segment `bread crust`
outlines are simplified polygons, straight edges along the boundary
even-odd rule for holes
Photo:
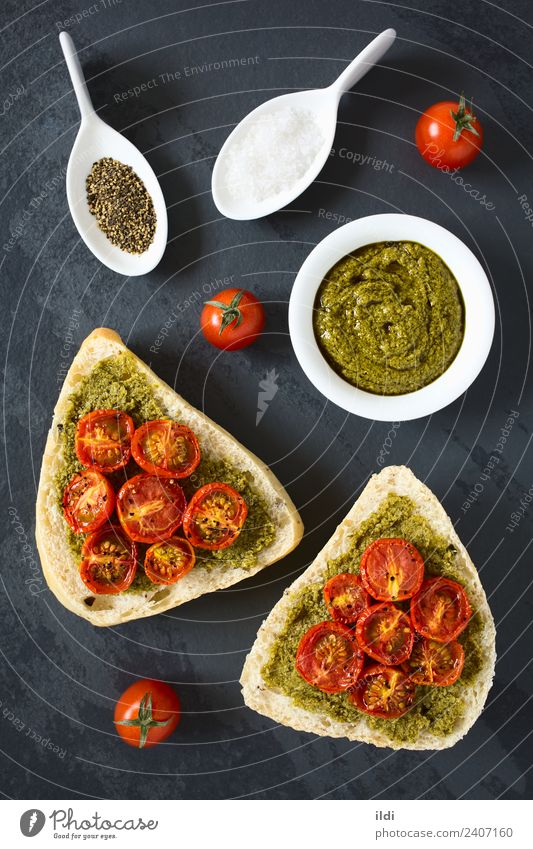
[[[255,643],[246,659],[240,681],[245,703],[251,708],[283,725],[322,736],[341,737],[394,749],[433,750],[448,748],[460,740],[472,726],[481,713],[493,680],[496,658],[494,621],[476,569],[444,509],[434,494],[406,467],[390,466],[371,478],[360,496],[328,542],[305,572],[289,587],[260,628]],[[369,726],[362,714],[358,722],[340,722],[325,714],[314,713],[294,705],[290,697],[267,686],[260,672],[269,658],[273,642],[284,629],[296,594],[304,587],[320,580],[326,568],[328,560],[339,556],[348,550],[352,533],[379,505],[390,493],[407,496],[413,500],[419,513],[426,518],[435,532],[450,540],[457,550],[457,561],[471,603],[483,622],[481,635],[484,660],[483,668],[471,688],[469,702],[465,712],[449,735],[443,738],[423,729],[415,742],[397,742]]]
[[[282,558],[295,548],[303,535],[303,524],[294,504],[278,480],[267,466],[226,431],[182,398],[126,347],[117,333],[107,327],[94,330],[84,341],[67,374],[56,405],[43,456],[36,506],[36,539],[44,575],[50,589],[65,607],[97,626],[109,626],[163,612],[208,592],[227,587],[253,575]],[[234,465],[253,474],[255,488],[268,504],[276,529],[276,538],[272,544],[261,551],[254,567],[246,569],[222,563],[209,569],[194,569],[176,584],[165,587],[156,586],[145,593],[96,596],[91,608],[83,600],[91,595],[79,577],[78,564],[68,545],[62,513],[57,502],[54,481],[63,459],[59,428],[69,404],[69,398],[86,375],[102,360],[129,350],[140,371],[148,378],[157,400],[172,418],[177,418],[195,431],[210,456],[221,459],[229,456]]]

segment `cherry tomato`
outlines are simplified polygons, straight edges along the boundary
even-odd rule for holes
[[[114,490],[108,480],[99,472],[94,469],[88,469],[74,476],[65,488],[63,498],[63,507],[66,520],[75,533],[90,533],[96,530],[107,522],[113,513],[115,502]]]
[[[131,455],[131,441],[134,431],[133,421],[129,415],[119,410],[105,409],[107,410],[96,410],[84,416],[78,421],[76,429],[75,446],[76,455],[82,465],[92,467],[103,473],[110,473],[126,465]]]
[[[364,658],[352,631],[340,623],[325,621],[310,628],[302,637],[298,646],[295,665],[296,669],[305,681],[323,691],[329,693],[336,693],[346,690],[355,684],[362,670]]]
[[[405,714],[413,704],[416,691],[416,687],[414,683],[400,668],[375,664],[366,668],[355,686],[349,693],[349,698],[358,709],[372,716],[387,719],[397,718]]]
[[[176,480],[145,474],[139,474],[128,480],[120,489],[117,496],[116,507],[118,518],[122,527],[130,539],[144,543],[153,543],[163,541],[171,537],[182,523],[186,502],[183,491]]]
[[[463,670],[465,657],[463,648],[459,642],[440,643],[420,636],[415,642],[410,658],[403,665],[404,670],[415,684],[441,686],[451,685],[458,680]]]
[[[360,576],[349,573],[341,573],[330,578],[324,587],[324,598],[327,609],[334,620],[346,624],[354,623],[361,612],[372,603],[370,597],[362,585]]]
[[[206,485],[198,489],[189,502],[183,520],[183,527],[185,535],[191,544],[197,547],[210,550],[220,550],[232,545],[242,529],[248,513],[246,502],[238,492],[225,483],[215,482]]]
[[[360,564],[360,572],[363,585],[366,590],[373,598],[384,601],[399,601],[407,599],[414,595],[420,588],[424,575],[424,560],[416,548],[406,539],[379,539],[372,543],[363,553]]]
[[[135,544],[130,540],[126,538],[121,529],[115,526],[109,526],[92,533],[85,541],[82,548],[82,562],[80,568],[80,577],[88,588],[95,594],[117,594],[128,588],[131,584],[135,576],[137,567],[137,550]]]
[[[194,566],[196,558],[193,548],[187,540],[178,537],[174,537],[168,540],[152,545],[146,552],[144,566],[147,577],[154,583],[169,585],[176,582],[190,572]]]
[[[132,442],[132,454],[137,464],[145,471],[150,474],[166,477],[183,478],[189,476],[197,467],[200,461],[200,450],[197,438],[191,429],[185,426],[172,421],[162,420],[154,420],[146,423],[136,430]]]
[[[263,304],[250,292],[242,289],[230,288],[217,293],[216,299],[206,302],[200,317],[200,323],[203,334],[207,341],[218,348],[232,351],[244,348],[252,344],[263,330],[265,318]]]
[[[478,119],[474,115],[471,107],[467,108],[464,96],[461,95],[460,101],[445,101],[434,104],[423,113],[417,122],[415,138],[418,149],[423,158],[434,167],[445,169],[460,169],[472,162],[478,155],[481,149],[483,140],[483,129]]]
[[[439,577],[429,579],[424,581],[419,591],[411,601],[411,617],[412,623],[417,632],[430,639],[443,643],[455,640],[467,625],[472,613],[468,598],[462,586],[456,582]]]
[[[400,664],[408,658],[413,647],[414,635],[409,618],[401,609],[390,603],[381,603],[365,609],[359,616],[356,627],[356,634],[359,645],[367,655],[382,664],[389,665]]]
[[[127,689],[116,703],[114,714],[114,721],[118,734],[128,745],[138,748],[149,748],[165,740],[173,733],[180,721],[180,701],[175,691],[167,684],[154,680],[138,680]]]

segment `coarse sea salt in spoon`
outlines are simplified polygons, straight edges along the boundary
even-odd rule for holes
[[[99,118],[92,105],[78,57],[72,39],[68,33],[61,32],[59,38],[81,115],[81,124],[68,162],[66,178],[67,199],[72,217],[82,239],[95,256],[105,265],[117,273],[129,276],[138,276],[148,273],[156,267],[161,259],[167,243],[168,223],[166,205],[157,177],[147,160],[133,144]],[[131,254],[112,244],[97,224],[96,218],[89,210],[87,199],[86,181],[94,162],[107,157],[111,158],[130,166],[143,183],[152,199],[156,215],[156,226],[153,240],[147,250],[140,254]]]
[[[249,220],[265,216],[286,206],[302,193],[318,175],[327,160],[334,139],[339,101],[343,93],[351,88],[379,61],[395,40],[395,29],[388,29],[377,36],[348,66],[333,84],[325,88],[291,93],[266,101],[246,116],[234,129],[222,147],[215,163],[212,178],[212,192],[215,205],[226,217],[238,220]]]

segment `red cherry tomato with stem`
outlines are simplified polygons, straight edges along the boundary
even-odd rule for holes
[[[263,329],[265,321],[264,306],[250,291],[234,288],[224,290],[217,294],[215,299],[206,302],[200,317],[200,325],[205,338],[211,344],[220,349],[232,351],[244,348],[252,344],[258,337]]]
[[[173,733],[180,721],[180,700],[175,691],[167,684],[154,680],[138,680],[127,689],[116,703],[114,714],[114,722],[118,733],[125,743],[136,748],[149,748],[165,740]]]
[[[467,166],[479,155],[483,141],[483,128],[472,110],[472,105],[468,108],[462,94],[459,101],[445,101],[437,103],[426,109],[417,122],[415,134],[416,145],[422,157],[431,165],[447,172]]]

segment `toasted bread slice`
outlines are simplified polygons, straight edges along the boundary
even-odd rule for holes
[[[58,499],[56,481],[63,462],[62,422],[69,408],[70,398],[85,377],[102,361],[128,352],[119,335],[112,330],[102,328],[93,331],[83,343],[68,372],[56,406],[43,457],[36,509],[36,539],[45,577],[51,590],[65,607],[95,625],[109,626],[162,612],[202,595],[239,582],[282,558],[295,548],[302,536],[303,526],[297,510],[285,490],[265,464],[239,443],[225,430],[194,408],[154,374],[144,362],[129,352],[135,367],[148,381],[156,401],[169,417],[188,425],[197,434],[203,456],[215,461],[229,461],[233,467],[246,474],[254,490],[261,498],[275,527],[275,540],[260,551],[252,568],[242,568],[231,560],[231,548],[226,550],[228,556],[208,569],[197,564],[192,571],[175,584],[168,586],[154,585],[145,591],[92,596],[79,577],[79,560],[68,543],[67,528]]]
[[[281,724],[322,736],[343,737],[384,747],[422,750],[448,748],[462,738],[480,715],[493,679],[496,656],[494,622],[477,572],[466,550],[460,541],[449,518],[435,495],[405,467],[391,466],[373,476],[352,508],[326,545],[307,569],[288,589],[262,625],[244,666],[241,678],[244,700],[249,707]],[[430,728],[423,728],[414,740],[399,741],[392,739],[361,713],[354,714],[354,721],[339,721],[328,714],[311,711],[296,704],[292,698],[281,690],[269,687],[261,672],[271,657],[271,651],[278,636],[285,631],[296,597],[303,588],[322,582],[328,561],[347,553],[354,532],[390,494],[406,496],[415,504],[416,513],[426,520],[434,533],[447,540],[456,549],[455,570],[481,623],[479,655],[482,659],[481,668],[472,683],[465,684],[464,710],[451,731],[444,736],[433,734]]]

